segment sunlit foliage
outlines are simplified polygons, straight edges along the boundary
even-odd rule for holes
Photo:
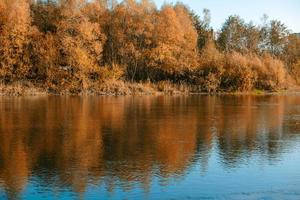
[[[135,83],[145,82],[187,85],[195,91],[215,92],[220,91],[248,91],[256,88],[268,90],[274,90],[286,88],[292,81],[291,77],[297,78],[299,71],[300,44],[298,36],[290,33],[287,28],[282,22],[275,20],[270,20],[265,16],[262,25],[256,25],[251,22],[245,22],[241,17],[234,15],[230,16],[219,31],[214,31],[210,25],[211,16],[209,10],[205,9],[200,17],[192,10],[182,3],[170,4],[164,4],[159,10],[151,0],[126,0],[119,2],[112,0],[96,0],[92,1],[82,0],[0,0],[0,81],[5,84],[11,84],[15,82],[29,82],[43,88],[48,91],[57,92],[67,91],[73,93],[78,93],[98,89],[111,80]]]

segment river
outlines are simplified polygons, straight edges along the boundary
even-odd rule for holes
[[[0,199],[181,199],[300,199],[300,96],[295,95],[245,96],[206,96],[197,95],[191,96],[95,97],[48,96],[40,97],[0,97]]]

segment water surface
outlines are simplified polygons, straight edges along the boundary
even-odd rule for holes
[[[300,199],[300,96],[202,96],[176,97],[161,96],[157,97],[0,97],[0,199],[204,199]]]

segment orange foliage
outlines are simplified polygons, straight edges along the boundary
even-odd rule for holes
[[[221,91],[248,91],[255,88],[270,90],[277,90],[286,87],[289,73],[297,78],[295,67],[300,55],[299,38],[295,35],[289,35],[284,25],[278,21],[271,21],[264,27],[256,26],[251,23],[246,23],[238,16],[229,17],[218,36],[209,27],[209,11],[205,11],[204,22],[183,4],[179,3],[174,5],[166,4],[159,10],[151,0],[125,0],[119,3],[115,1],[62,0],[56,1],[0,0],[0,81],[6,84],[28,81],[47,91],[59,93],[63,92],[80,93],[99,90],[102,86],[110,81],[151,82],[156,84],[160,82],[181,85],[186,85],[196,91],[214,92]],[[273,35],[268,34],[271,30]],[[269,54],[273,56],[264,56]]]

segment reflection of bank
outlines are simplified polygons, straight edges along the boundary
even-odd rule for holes
[[[221,106],[223,119],[221,121],[219,129],[218,142],[219,155],[225,167],[235,167],[243,162],[245,162],[253,155],[259,155],[262,160],[269,161],[273,158],[275,158],[282,147],[278,144],[283,144],[280,140],[284,139],[283,124],[285,109],[288,106],[285,101],[285,97],[273,96],[265,96],[253,98],[254,97],[247,97],[234,98],[230,97],[232,104],[227,106],[224,105],[229,102],[224,99],[223,105]]]
[[[1,100],[2,110],[9,110],[10,112],[1,112],[0,143],[0,157],[1,163],[0,168],[1,178],[8,190],[18,193],[24,188],[29,175],[40,176],[45,182],[56,179],[49,176],[59,175],[59,185],[71,186],[77,192],[84,192],[87,185],[93,179],[97,184],[100,178],[104,176],[104,182],[113,187],[117,180],[122,181],[124,187],[130,187],[130,182],[135,181],[141,182],[148,185],[151,181],[154,165],[159,169],[158,173],[164,178],[180,172],[184,169],[195,146],[195,134],[193,122],[185,123],[186,112],[179,112],[178,116],[174,115],[177,110],[164,110],[165,114],[160,115],[151,111],[151,107],[160,106],[165,103],[159,99],[148,98],[141,100],[134,100],[130,98],[66,98],[49,97],[36,99],[12,99],[8,102]],[[176,120],[185,126],[175,132],[173,128]],[[170,112],[175,118],[164,119],[164,115]],[[184,129],[189,130],[185,136]]]
[[[146,191],[151,183],[153,176],[158,176],[164,184],[171,177],[179,177],[184,175],[193,164],[200,163],[203,175],[206,172],[212,150],[218,151],[220,160],[227,167],[233,167],[239,165],[244,158],[258,153],[263,159],[275,158],[282,147],[275,141],[284,139],[289,131],[284,132],[284,118],[287,107],[300,100],[290,98],[289,102],[283,97],[276,96],[266,97],[235,97],[231,96],[217,97],[194,96],[190,97],[123,97],[119,98],[111,97],[88,97],[84,98],[74,97],[47,97],[31,99],[0,99],[1,112],[0,117],[0,180],[11,194],[19,194],[25,186],[29,176],[37,176],[46,183],[53,180],[57,186],[71,187],[76,193],[84,193],[88,184],[105,184],[107,189],[113,191],[117,185],[129,190],[135,182],[141,183]]]
[[[66,101],[55,98],[42,98],[33,100],[29,99],[17,100],[14,99],[12,103],[4,104],[8,107],[3,109],[12,111],[5,113],[1,112],[0,143],[0,159],[3,163],[0,167],[0,171],[7,190],[19,193],[25,186],[26,180],[29,174],[32,176],[41,176],[41,179],[46,183],[51,180],[55,180],[54,176],[58,175],[60,178],[58,185],[72,186],[76,191],[81,192],[85,190],[88,176],[94,167],[99,169],[98,165],[101,164],[101,134],[99,134],[99,123],[88,123],[89,118],[86,105],[84,101],[76,100]],[[22,184],[16,182],[6,181],[13,178],[20,180]],[[11,174],[6,172],[11,170]],[[68,101],[72,104],[67,105]]]
[[[9,198],[12,199],[16,199],[19,192],[21,192],[24,187],[25,187],[29,173],[28,158],[24,145],[19,141],[17,141],[17,144],[13,146],[14,150],[13,151],[7,146],[2,146],[1,151],[1,159],[0,176],[1,182],[3,182]]]
[[[195,119],[190,120],[189,115],[193,116],[192,111],[190,115],[187,109],[181,110],[185,103],[184,98],[158,97],[148,97],[144,98],[128,98],[122,124],[121,129],[114,129],[113,127],[108,131],[112,134],[104,134],[105,154],[104,161],[111,163],[127,163],[124,165],[120,164],[116,164],[105,169],[116,176],[124,185],[129,184],[134,181],[144,183],[144,187],[150,183],[153,175],[157,175],[164,181],[171,176],[180,176],[188,165],[192,155],[194,155],[196,142]]]

